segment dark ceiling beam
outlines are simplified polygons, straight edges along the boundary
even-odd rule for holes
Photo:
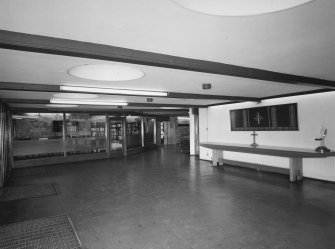
[[[206,106],[207,108],[210,107],[223,105],[234,104],[241,103],[241,101],[233,101],[231,102],[225,102],[221,103],[223,102],[219,103],[211,104]]]
[[[180,104],[174,104],[154,103],[140,103],[128,102],[128,106],[135,107],[153,107],[151,108],[160,107],[172,107],[191,108],[197,108],[206,107],[206,105],[200,105]],[[11,104],[50,104],[50,100],[48,99],[26,99],[8,98],[2,98],[2,102],[4,103]]]
[[[167,97],[169,98],[173,98],[192,99],[209,99],[218,100],[237,101],[235,100],[244,101],[249,101],[258,102],[259,100],[258,98],[252,97],[233,96],[214,95],[197,94],[187,93],[183,93],[169,92]]]
[[[167,55],[124,48],[100,44],[44,36],[0,30],[0,48],[31,52],[93,59],[120,62],[150,66],[173,69],[191,71],[205,73],[222,75],[283,83],[302,85],[312,85],[322,87],[335,87],[335,81],[301,76],[282,73],[221,63],[202,60],[198,60],[181,57]]]
[[[50,100],[40,99],[25,99],[9,98],[2,98],[3,102],[9,104],[50,104]]]
[[[298,96],[314,94],[327,92],[331,92],[335,91],[335,89],[330,89],[324,88],[326,89],[322,89],[306,91],[292,93],[286,94],[276,95],[260,98],[260,102],[263,100],[279,98],[291,97]],[[239,103],[241,103],[241,101],[232,101],[232,102],[214,103],[215,104],[206,105],[206,107],[209,107],[223,105],[229,105]]]
[[[7,82],[0,82],[0,89],[3,90],[25,91],[42,92],[60,92],[60,86],[58,85],[37,84],[33,83],[27,83]]]
[[[37,84],[33,83],[28,83],[6,82],[0,82],[0,90],[7,90],[22,91],[45,92],[54,92],[58,93],[59,92],[68,93],[72,92],[73,93],[84,93],[79,91],[64,91],[60,90],[60,86],[58,85]],[[250,101],[259,101],[259,99],[254,97],[232,96],[215,95],[199,94],[185,93],[169,92],[167,96],[162,98],[170,98],[193,99],[207,99],[226,100],[231,101],[229,100]],[[123,95],[121,94],[99,93],[99,95]],[[142,96],[134,95],[132,96],[145,97],[150,97],[154,98],[156,96]]]
[[[205,105],[199,105],[181,104],[170,104],[152,103],[140,103],[128,102],[128,106],[133,107],[154,107],[152,108],[159,107],[175,107],[187,109],[190,108],[194,108],[205,107]],[[144,109],[143,111],[145,111]]]
[[[104,114],[113,115],[148,115],[155,116],[164,115],[173,116],[188,115],[188,110],[183,109],[179,110],[172,110],[152,109],[148,110],[128,109],[87,109],[83,110],[67,108],[26,108],[18,107],[20,108],[11,107],[10,110],[15,115],[23,113],[60,113],[64,112],[71,113],[87,113],[97,115],[106,115]]]
[[[335,89],[329,89],[325,88],[327,89],[322,89],[307,91],[293,93],[277,95],[269,96],[262,98],[259,100],[264,100],[278,98],[290,97],[297,96],[313,94],[328,92],[335,91]]]

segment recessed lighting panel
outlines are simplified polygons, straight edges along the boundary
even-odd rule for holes
[[[63,104],[48,104],[45,106],[49,107],[58,108],[65,108],[78,107],[78,105]]]
[[[306,3],[314,1],[315,0],[172,0],[181,6],[194,11],[206,14],[214,15],[227,16],[247,16],[263,14],[270,13],[292,8]]]
[[[102,64],[98,65],[83,65],[72,68],[68,71],[69,74],[76,77],[84,79],[94,80],[101,81],[124,81],[138,79],[144,76],[144,72],[134,68],[116,65],[107,65]]]
[[[66,99],[52,99],[51,98],[50,103],[55,104],[63,104],[86,105],[97,105],[120,106],[124,106],[128,104],[125,102],[120,102],[104,101],[88,100],[84,100]]]
[[[94,94],[88,94],[72,93],[55,93],[57,94],[53,94],[53,97],[59,98],[72,99],[91,99],[98,98],[98,95]]]
[[[166,92],[151,91],[141,90],[132,90],[124,89],[104,88],[87,87],[79,86],[60,86],[60,90],[64,91],[83,92],[95,93],[108,94],[116,94],[127,95],[131,95],[138,96],[136,95],[147,96],[166,96],[169,94]]]

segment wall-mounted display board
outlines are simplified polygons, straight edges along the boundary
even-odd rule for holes
[[[287,131],[298,130],[297,105],[297,103],[292,103],[288,104],[267,106],[253,108],[241,109],[230,110],[231,128],[232,131],[250,131],[254,130],[271,131]]]

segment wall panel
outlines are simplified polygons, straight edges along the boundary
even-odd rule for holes
[[[334,110],[335,102],[335,92],[322,93],[282,98],[265,100],[258,104],[253,102],[247,102],[235,104],[209,107],[207,112],[203,111],[199,113],[202,121],[202,126],[208,128],[207,130],[203,128],[200,132],[201,133],[202,142],[219,142],[248,144],[252,143],[251,131],[231,131],[230,122],[230,110],[242,108],[248,108],[289,103],[297,103],[299,131],[257,131],[256,142],[261,145],[271,145],[301,148],[307,148],[314,149],[320,144],[314,139],[320,136],[320,127],[328,128],[328,134],[326,138],[326,146],[335,151],[335,114]],[[324,180],[335,181],[335,158],[327,158],[325,159],[307,159],[303,161],[304,176]],[[288,161],[284,158],[270,157],[258,155],[247,155],[240,153],[231,153],[225,152],[225,159],[234,160],[239,160],[247,162],[286,168],[288,167]],[[203,159],[211,160],[203,152]]]

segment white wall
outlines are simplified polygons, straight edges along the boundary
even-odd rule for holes
[[[195,139],[194,135],[195,129],[194,114],[192,112],[192,108],[189,109],[190,126],[189,124],[190,130],[190,155],[195,155]]]
[[[229,111],[233,109],[256,107],[271,105],[293,103],[298,103],[298,119],[299,131],[257,131],[257,143],[261,145],[271,145],[302,148],[316,148],[319,143],[313,139],[320,136],[320,127],[322,126],[328,129],[328,134],[326,140],[326,146],[335,151],[335,92],[327,92],[318,94],[298,96],[266,100],[259,104],[251,102],[247,102],[236,104],[209,107],[207,111],[202,109],[199,113],[200,117],[200,142],[222,142],[248,144],[252,143],[251,131],[231,131],[230,124],[230,115]],[[335,181],[335,158],[329,158],[327,159],[304,159],[304,175],[308,177],[327,180]],[[284,158],[255,155],[232,152],[223,152],[226,159],[242,161],[274,166],[288,168],[288,159]],[[209,160],[211,159],[202,148],[203,153],[201,153],[200,158]]]
[[[208,137],[208,109],[206,108],[199,108],[199,139],[200,143],[203,142],[209,142]],[[199,158],[205,160],[211,160],[212,158],[212,150],[205,148],[200,146],[199,154]]]

